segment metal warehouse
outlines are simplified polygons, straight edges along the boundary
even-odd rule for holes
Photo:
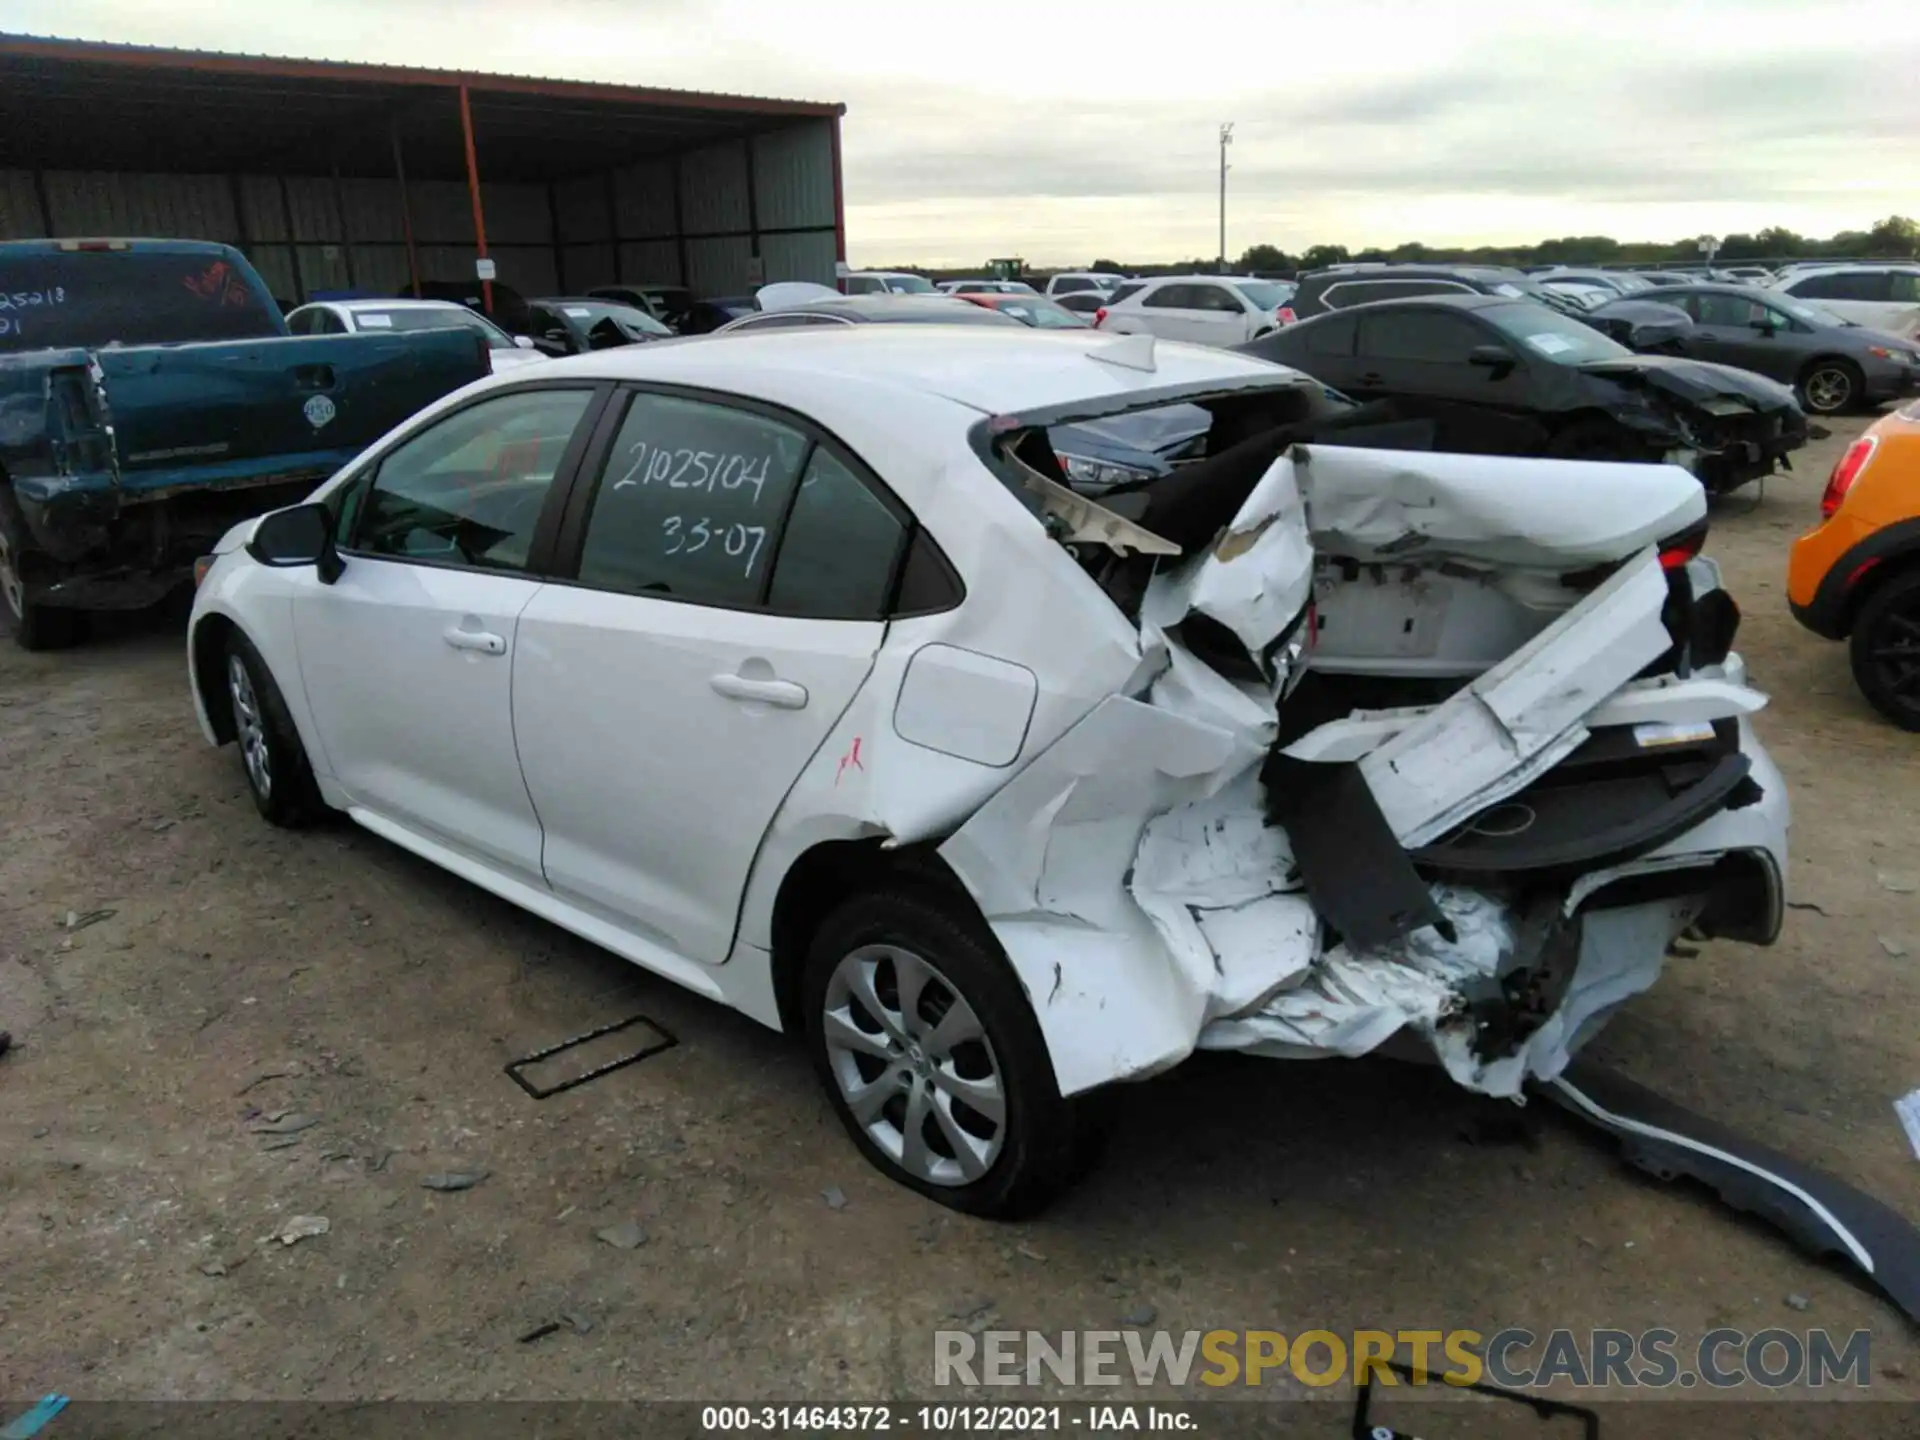
[[[490,258],[499,281],[525,295],[573,293],[602,284],[681,283],[701,294],[732,294],[775,279],[832,283],[845,251],[839,104],[389,66],[333,63],[0,35],[0,239],[85,236],[199,238],[237,244],[286,303],[344,290],[398,295],[426,282],[474,282]]]

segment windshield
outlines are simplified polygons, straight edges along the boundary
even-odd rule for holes
[[[1628,358],[1634,353],[1578,320],[1541,305],[1516,303],[1489,307],[1477,313],[1536,354],[1561,364],[1574,365],[1590,361]]]
[[[922,277],[914,275],[888,275],[883,281],[885,288],[892,293],[905,294],[938,293],[934,285]]]
[[[285,334],[284,322],[268,296],[248,274],[218,252],[162,253],[92,251],[0,254],[0,352],[60,346],[144,345],[261,338]]]
[[[1295,287],[1283,283],[1253,280],[1237,280],[1232,283],[1234,288],[1257,308],[1264,310],[1277,310],[1289,300],[1294,292]]]
[[[606,302],[575,302],[569,301],[556,307],[583,329],[589,329],[604,320],[611,320],[622,329],[654,336],[670,336],[675,333],[656,318],[634,307]]]
[[[1036,298],[1030,300],[1023,298],[1007,301],[992,308],[1031,327],[1041,329],[1075,329],[1090,328],[1085,319],[1061,307]]]
[[[1800,322],[1812,325],[1846,327],[1852,324],[1834,313],[1817,306],[1768,292],[1767,303],[1781,309]]]
[[[349,310],[355,329],[362,331],[412,331],[465,328],[479,334],[495,349],[511,349],[515,346],[510,336],[479,314],[460,308],[403,307],[386,310]]]

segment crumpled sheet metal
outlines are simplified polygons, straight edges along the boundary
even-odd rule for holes
[[[1499,896],[1448,886],[1434,892],[1456,938],[1428,929],[1366,956],[1332,945],[1295,872],[1286,833],[1267,824],[1258,770],[1275,736],[1286,673],[1264,686],[1226,680],[1170,634],[1194,612],[1232,630],[1256,657],[1296,622],[1311,596],[1315,547],[1305,533],[1315,514],[1338,516],[1338,544],[1362,549],[1380,510],[1358,495],[1363,476],[1430,497],[1423,562],[1463,547],[1489,563],[1545,562],[1538,541],[1511,542],[1505,531],[1545,526],[1534,511],[1567,510],[1567,489],[1525,461],[1527,485],[1473,485],[1461,457],[1343,450],[1330,507],[1315,489],[1326,473],[1280,458],[1208,552],[1154,579],[1141,610],[1142,683],[1128,695],[1107,698],[979,808],[939,849],[981,908],[1030,996],[1065,1094],[1165,1070],[1199,1047],[1291,1056],[1363,1055],[1406,1029],[1424,1036],[1457,1082],[1488,1094],[1515,1096],[1528,1078],[1557,1075],[1592,1022],[1658,977],[1669,941],[1688,921],[1672,901],[1585,916],[1575,973],[1563,1003],[1511,1054],[1486,1061],[1473,1054],[1461,990],[1488,985],[1516,961],[1518,919]],[[1649,552],[1459,698],[1505,737],[1500,770],[1523,780],[1586,738],[1580,721],[1667,644],[1658,614],[1666,587]],[[1575,549],[1580,560],[1622,559],[1646,533],[1683,528],[1692,509],[1657,467],[1584,466],[1626,486],[1602,546]],[[1462,721],[1414,711],[1384,739],[1408,756]],[[1454,786],[1408,823],[1431,822],[1474,797]],[[1498,509],[1493,498],[1527,488],[1550,502]],[[1463,515],[1446,516],[1455,491],[1472,498]],[[1579,650],[1591,673],[1558,662]]]

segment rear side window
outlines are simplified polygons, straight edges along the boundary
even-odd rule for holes
[[[398,446],[381,460],[363,502],[351,495],[342,514],[341,531],[355,536],[352,548],[364,554],[463,568],[517,571],[526,569],[535,528],[559,464],[592,396],[588,389],[541,389],[511,393],[466,407]]]
[[[904,521],[834,454],[816,446],[795,495],[779,547],[767,604],[781,614],[828,619],[872,620],[885,617],[895,572],[908,531]]]
[[[1452,293],[1473,293],[1469,286],[1456,282],[1433,279],[1377,280],[1340,282],[1328,287],[1322,298],[1324,304],[1337,309],[1387,299],[1409,298],[1426,295]]]
[[[733,607],[756,606],[765,594],[783,518],[791,502],[812,442],[796,429],[754,413],[672,396],[634,395],[594,496],[578,570],[579,582],[596,588]]]
[[[1096,282],[1086,277],[1056,277],[1052,287],[1052,293],[1060,294],[1099,289]]]
[[[1787,292],[1798,298],[1813,300],[1873,301],[1889,298],[1888,273],[1867,271],[1846,271],[1813,275],[1787,286]]]
[[[1106,302],[1109,306],[1117,304],[1141,292],[1146,286],[1141,282],[1129,282],[1119,285],[1112,293]]]
[[[1306,347],[1309,354],[1346,357],[1354,354],[1357,324],[1356,317],[1336,315],[1315,320],[1307,326],[1305,331]]]
[[[1241,314],[1245,309],[1238,294],[1226,287],[1215,285],[1194,285],[1188,287],[1191,307],[1200,310]]]
[[[167,254],[135,251],[0,255],[0,352],[59,346],[143,345],[261,338],[283,334],[278,308],[237,263],[219,252]]]
[[[1890,275],[1891,291],[1891,300],[1903,303],[1920,303],[1920,274],[1901,272],[1896,272]]]
[[[1161,286],[1147,293],[1141,301],[1143,308],[1202,308],[1197,292],[1201,288],[1185,284]]]

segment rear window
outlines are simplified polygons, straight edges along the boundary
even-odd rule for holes
[[[1276,310],[1292,297],[1293,286],[1274,282],[1258,281],[1235,281],[1232,286],[1257,308],[1263,310]]]
[[[1061,307],[1036,299],[1017,299],[1006,301],[995,307],[1001,313],[1036,329],[1077,329],[1090,328],[1084,319]]]
[[[485,338],[493,349],[514,349],[511,337],[476,313],[460,308],[437,309],[421,308],[397,308],[389,310],[365,310],[355,308],[351,312],[356,330],[367,332],[467,329]]]
[[[934,285],[922,277],[915,275],[888,275],[883,282],[884,288],[891,293],[902,294],[931,294],[938,293]]]
[[[1061,276],[1055,278],[1051,286],[1053,293],[1060,294],[1096,290],[1100,288],[1099,283],[1090,277],[1080,276]]]
[[[1146,287],[1143,282],[1127,282],[1116,287],[1107,299],[1108,306],[1116,305],[1138,293]]]
[[[217,254],[167,254],[132,252],[0,254],[0,352],[59,346],[143,345],[260,338],[285,334],[277,306],[230,258]]]

